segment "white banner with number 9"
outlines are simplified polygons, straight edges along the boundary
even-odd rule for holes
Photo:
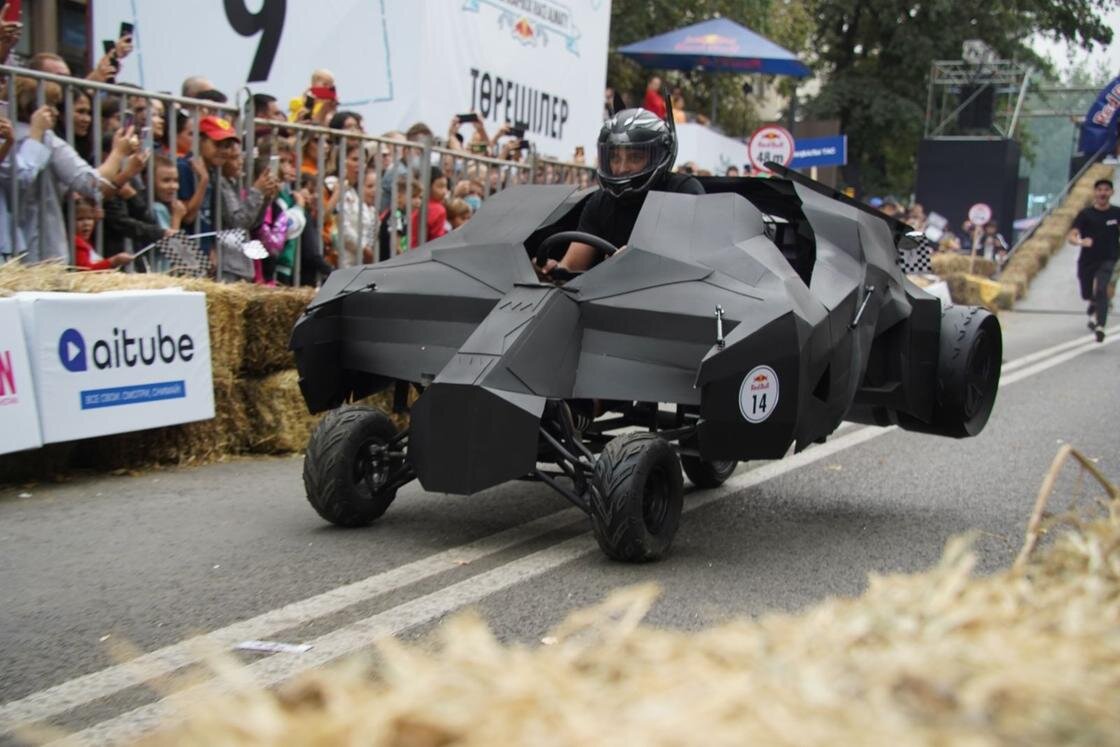
[[[363,116],[367,133],[401,130],[422,120],[441,138],[454,114],[476,110],[493,136],[503,121],[528,123],[526,137],[541,153],[569,160],[577,144],[592,152],[602,117],[611,0],[538,0],[533,3],[492,0],[336,0],[210,0],[206,2],[175,3],[164,0],[97,0],[93,5],[93,49],[100,53],[102,40],[117,39],[122,21],[135,24],[135,52],[123,61],[118,80],[178,94],[184,77],[201,74],[232,99],[242,86],[277,97],[283,111],[309,88],[312,70],[325,67],[335,74],[341,110],[354,110]]]

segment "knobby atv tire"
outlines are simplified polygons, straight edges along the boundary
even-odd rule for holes
[[[706,489],[720,487],[734,472],[738,465],[738,461],[708,461],[694,456],[681,456],[681,463],[685,474],[693,485],[699,488]]]
[[[610,558],[626,562],[646,562],[659,559],[667,552],[679,526],[683,503],[683,481],[679,457],[670,444],[654,434],[637,433],[617,437],[608,443],[595,464],[595,489],[591,491],[590,512],[595,536],[602,551]]]
[[[310,437],[304,461],[303,478],[308,501],[320,516],[335,525],[346,527],[366,526],[384,514],[395,497],[396,489],[371,492],[363,478],[360,453],[372,443],[386,443],[396,435],[396,429],[388,417],[379,410],[364,406],[345,406],[328,413],[320,422]]]

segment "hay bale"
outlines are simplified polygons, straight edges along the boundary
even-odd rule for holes
[[[996,262],[978,255],[974,261],[969,255],[953,253],[937,253],[930,259],[933,272],[942,277],[957,273],[967,273],[971,270],[972,274],[988,277],[993,277],[997,269]]]
[[[323,415],[309,413],[299,388],[297,370],[290,369],[257,379],[244,379],[239,382],[239,392],[246,406],[248,421],[247,450],[253,453],[279,454],[303,451],[314,428]],[[409,428],[408,413],[393,413],[393,389],[389,388],[364,399],[358,403],[375,407],[388,415],[399,431]],[[410,389],[409,405],[413,403],[417,396]]]
[[[954,304],[978,306],[982,304],[979,285],[967,273],[959,272],[948,275],[944,278],[949,288],[950,296]]]
[[[250,294],[244,313],[245,342],[241,370],[245,374],[254,378],[293,367],[295,363],[294,357],[288,347],[292,329],[314,295],[314,289],[278,289],[260,288],[257,292]]]
[[[249,424],[247,447],[252,453],[287,453],[301,451],[305,448],[309,437],[320,417],[309,413],[298,387],[298,374],[294,369],[282,371],[259,379],[248,379],[241,382],[240,388],[247,410]]]
[[[1115,745],[1120,723],[1120,505],[1114,500],[1106,518],[1073,520],[1042,552],[1025,554],[1023,566],[983,576],[974,575],[977,558],[966,538],[951,538],[935,568],[915,575],[873,575],[860,598],[830,598],[800,613],[740,619],[694,633],[641,625],[658,594],[651,584],[615,592],[597,607],[574,612],[538,646],[503,643],[476,614],[461,614],[441,626],[432,640],[415,643],[380,640],[378,669],[371,675],[367,658],[312,672],[275,690],[258,687],[235,663],[222,662],[223,683],[208,697],[196,697],[185,722],[142,740],[143,745],[218,744],[232,745],[329,744],[396,745],[595,744],[912,745]]]
[[[1002,310],[1009,310],[1013,308],[1014,302],[1020,298],[1018,286],[1000,282],[1000,290],[994,301],[996,308]]]

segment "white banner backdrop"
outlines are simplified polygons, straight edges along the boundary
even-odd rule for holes
[[[6,453],[39,447],[42,443],[31,368],[24,337],[18,300],[13,299],[0,300],[0,453]]]
[[[724,176],[729,167],[736,166],[742,175],[748,160],[747,146],[743,141],[724,136],[706,127],[693,123],[677,124],[678,140],[678,148],[677,165],[692,161],[701,169],[711,171],[713,175]]]
[[[210,346],[204,294],[173,291],[126,291],[94,294],[40,293],[17,294],[32,365],[44,444],[214,418]]]
[[[313,69],[326,68],[335,74],[342,108],[361,112],[370,133],[404,129],[421,120],[442,138],[454,113],[478,110],[492,137],[501,122],[529,122],[527,137],[541,153],[568,160],[578,144],[591,154],[602,119],[611,0],[406,0],[235,0],[176,3],[165,0],[93,0],[93,46],[100,53],[102,40],[117,38],[121,21],[135,24],[136,52],[125,60],[118,79],[152,90],[166,90],[178,94],[184,77],[203,74],[231,98],[243,86],[278,97],[283,108],[307,89]]]

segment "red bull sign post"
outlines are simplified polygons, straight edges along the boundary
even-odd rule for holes
[[[749,162],[755,171],[765,173],[771,173],[765,166],[765,162],[774,162],[784,166],[789,164],[793,161],[795,150],[795,140],[788,130],[778,125],[766,125],[757,129],[750,137],[747,144]]]

